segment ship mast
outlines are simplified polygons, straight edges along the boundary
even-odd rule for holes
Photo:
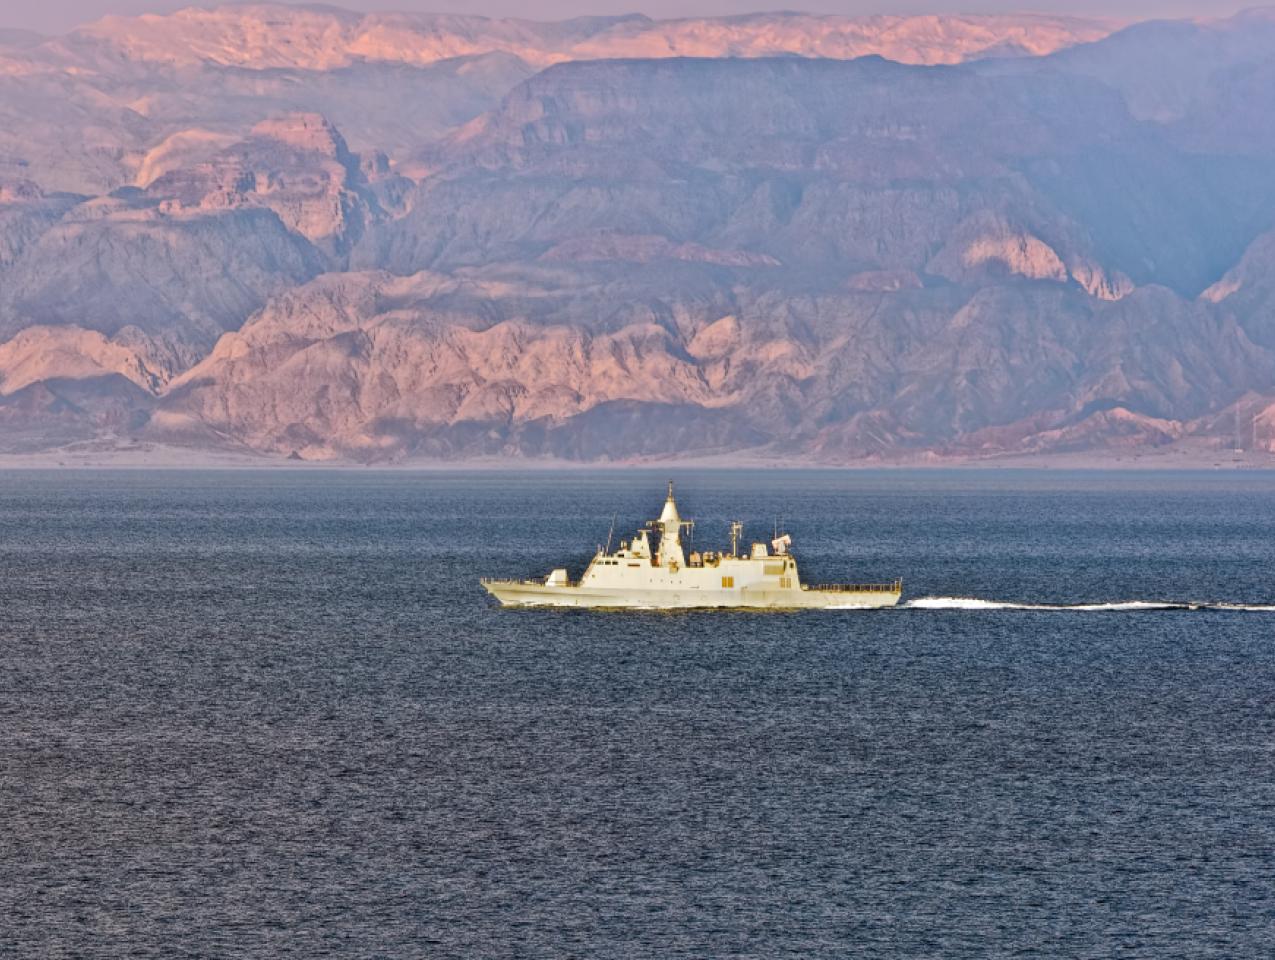
[[[693,527],[693,521],[683,521],[679,514],[674,497],[673,481],[669,481],[667,498],[660,516],[655,525],[660,529],[660,540],[657,556],[657,566],[674,565],[681,567],[686,565],[681,543],[680,533],[684,528],[689,529]]]

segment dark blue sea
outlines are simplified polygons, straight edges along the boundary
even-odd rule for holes
[[[0,957],[708,958],[1275,957],[1275,473],[611,471],[596,472],[82,471],[0,473]],[[565,561],[576,574],[616,521],[617,539],[657,513],[671,475],[700,548],[722,548],[732,517],[765,540],[779,523],[792,535],[806,581],[904,579],[904,605],[887,611],[669,614],[499,610],[478,586],[479,576],[539,576]]]

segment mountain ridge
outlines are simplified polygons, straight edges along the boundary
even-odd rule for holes
[[[567,60],[667,56],[762,56],[782,53],[847,59],[877,52],[905,62],[955,62],[1011,49],[1036,56],[1108,34],[1119,21],[1038,14],[837,16],[788,12],[660,19],[641,16],[585,17],[553,22],[456,14],[402,13],[359,13],[332,7],[247,4],[204,9],[191,7],[165,16],[109,17],[73,31],[62,42],[70,49],[100,45],[136,60],[175,63],[207,62],[260,69],[279,68],[331,69],[362,61],[384,60],[418,65],[501,50],[537,67]],[[285,49],[273,39],[283,29],[291,36]]]
[[[159,18],[122,48],[141,52],[124,73],[106,53],[124,20],[103,35],[22,46],[8,61],[52,68],[48,50],[66,50],[95,77],[59,109],[114,102],[123,112],[100,111],[102,147],[43,168],[3,157],[23,176],[0,177],[0,450],[110,437],[362,462],[509,456],[616,460],[739,451],[823,462],[964,458],[1232,442],[1230,417],[1275,424],[1275,289],[1267,279],[1275,253],[1275,107],[1261,90],[1275,44],[1270,18],[1135,27],[1039,55],[985,58],[989,48],[937,37],[951,63],[799,56],[619,57],[664,30],[728,53],[740,35],[783,20],[802,44],[827,40],[827,18],[747,17],[713,30],[634,18],[549,25],[448,23],[558,53],[603,49],[613,56],[529,65],[503,47],[418,66],[342,60],[368,25],[405,22],[303,10],[318,39],[265,71],[214,61],[232,16]],[[447,106],[412,128],[374,93],[396,77],[405,91],[438,90]],[[194,31],[179,63],[143,53],[177,23]],[[67,192],[66,172],[88,157],[111,186]],[[216,77],[262,92],[224,102],[187,91]],[[295,59],[335,52],[329,66],[303,70]],[[877,21],[877,41],[908,36]],[[30,93],[26,75],[0,80]]]

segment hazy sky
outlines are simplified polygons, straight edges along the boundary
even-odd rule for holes
[[[728,14],[761,10],[790,9],[851,14],[878,13],[1039,11],[1132,18],[1226,15],[1240,9],[1261,4],[1263,0],[1056,0],[892,0],[738,0],[520,0],[351,0],[334,4],[352,9],[466,12],[494,16],[520,16],[538,19],[555,19],[578,15],[640,12],[657,17]],[[112,13],[165,12],[191,5],[212,6],[214,2],[193,3],[189,0],[0,0],[0,27],[20,28],[59,33],[76,25]]]

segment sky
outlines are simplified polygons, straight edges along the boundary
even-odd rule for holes
[[[657,17],[716,15],[778,9],[798,9],[812,12],[854,14],[887,13],[979,13],[1013,11],[1035,11],[1133,19],[1160,17],[1219,16],[1275,0],[1069,0],[867,0],[705,0],[339,0],[334,5],[363,10],[409,10],[471,13],[492,16],[517,16],[548,20],[584,15],[609,15],[638,12]],[[216,6],[214,0],[197,3],[183,0],[0,0],[0,27],[58,33],[109,14],[133,15],[145,12],[167,12],[190,5]]]

